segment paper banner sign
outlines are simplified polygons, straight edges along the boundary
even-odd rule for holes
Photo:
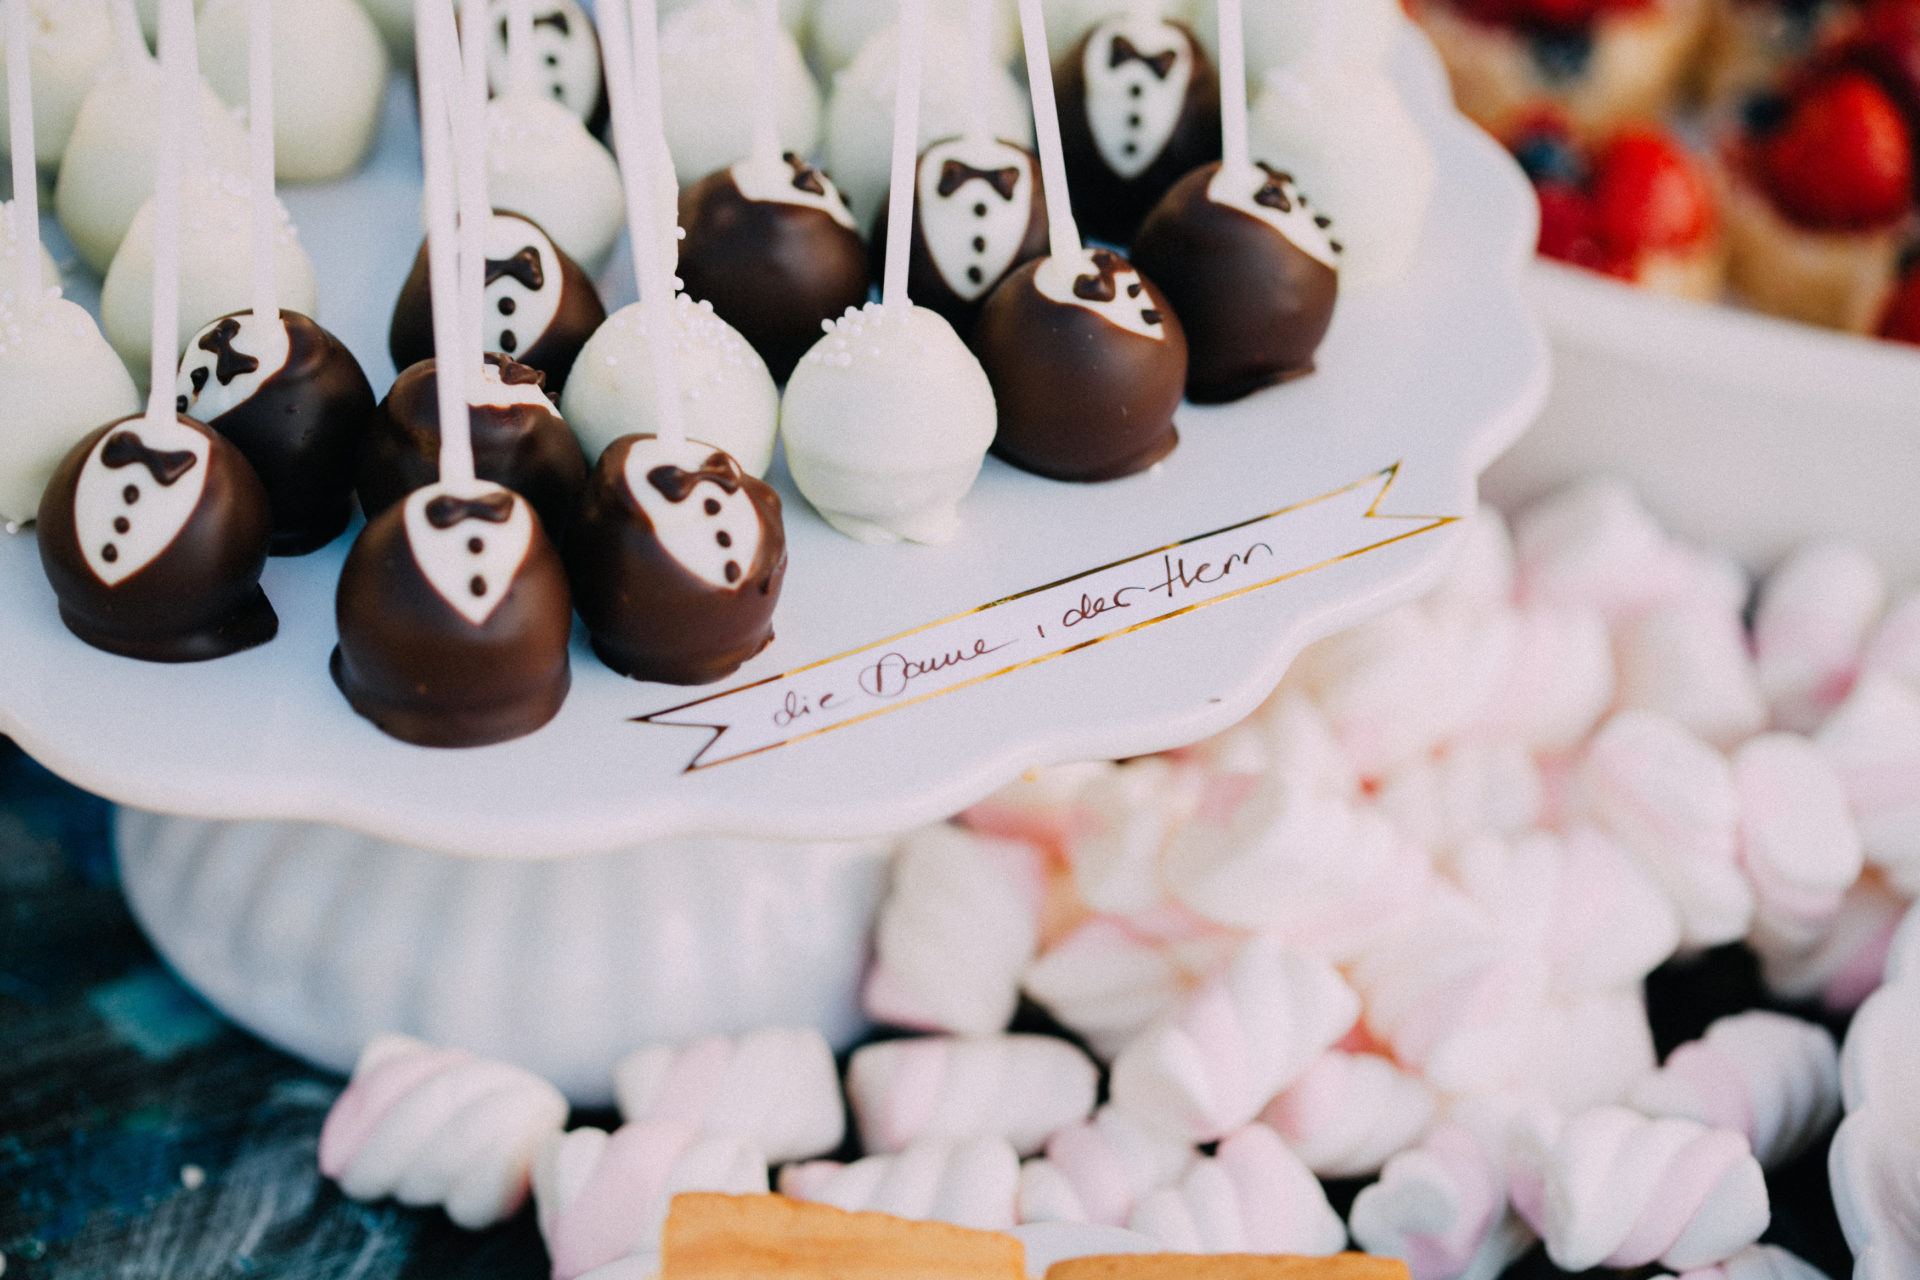
[[[1377,509],[1398,474],[1398,464],[1319,497],[1076,574],[757,682],[636,718],[650,725],[709,729],[714,736],[686,768],[688,772],[721,765],[827,733],[1073,653],[1441,528],[1456,517],[1381,515]]]

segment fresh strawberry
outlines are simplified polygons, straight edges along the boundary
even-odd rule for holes
[[[1905,274],[1881,319],[1878,329],[1879,337],[1920,346],[1920,263],[1916,265]]]
[[[1881,227],[1903,216],[1911,201],[1913,166],[1909,129],[1904,117],[1877,82],[1860,71],[1844,70],[1804,88],[1778,129],[1756,141],[1756,158],[1760,179],[1783,215],[1812,228],[1841,230]]]
[[[1680,250],[1696,245],[1712,234],[1715,218],[1711,193],[1696,165],[1669,136],[1652,127],[1631,127],[1612,138],[1594,158],[1592,183],[1595,233],[1602,242],[1623,250]]]
[[[1846,68],[1861,71],[1874,78],[1904,112],[1910,125],[1920,124],[1920,0],[1871,0],[1843,37],[1811,58],[1796,78],[1801,81],[1821,79]]]
[[[1579,188],[1566,183],[1550,181],[1537,186],[1541,217],[1538,252],[1543,256],[1625,279],[1633,279],[1634,267],[1632,256],[1607,243],[1597,234],[1595,205],[1591,197]]]

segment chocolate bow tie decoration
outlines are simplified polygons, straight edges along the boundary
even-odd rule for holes
[[[992,170],[981,170],[954,159],[944,161],[937,193],[942,197],[948,197],[972,180],[985,181],[1004,201],[1011,201],[1016,193],[1020,172],[1017,167],[1010,166]]]
[[[539,291],[544,285],[544,273],[539,252],[536,247],[528,245],[506,260],[488,259],[486,263],[485,283],[489,286],[504,277],[511,277],[530,290]]]
[[[785,152],[783,158],[793,171],[792,187],[797,190],[820,197],[826,196],[826,189],[820,171],[792,152]]]
[[[144,465],[159,485],[169,487],[194,467],[198,459],[192,451],[167,452],[150,449],[134,431],[124,430],[111,435],[101,453],[102,462],[110,469],[119,469],[136,464]]]
[[[1128,266],[1116,253],[1109,250],[1096,250],[1091,257],[1097,273],[1082,276],[1076,279],[1073,286],[1073,292],[1078,298],[1099,303],[1113,302],[1117,295],[1116,273]]]
[[[1137,61],[1148,67],[1157,78],[1164,81],[1175,66],[1178,56],[1176,51],[1169,50],[1150,56],[1143,54],[1125,35],[1115,35],[1111,46],[1109,68],[1117,69],[1129,61]]]
[[[698,470],[689,472],[673,465],[664,465],[653,468],[647,474],[647,481],[670,502],[676,504],[684,502],[698,482],[710,481],[731,495],[740,489],[741,475],[736,464],[727,454],[716,452],[709,457]]]
[[[216,355],[215,375],[222,386],[230,384],[236,377],[256,371],[260,363],[258,359],[235,350],[231,344],[240,331],[238,318],[228,317],[220,322],[197,343],[201,349]]]
[[[542,26],[550,26],[562,37],[570,36],[570,24],[567,14],[562,10],[555,11],[535,17],[532,24],[536,29]]]
[[[505,524],[511,519],[515,501],[513,493],[503,490],[472,499],[463,499],[446,493],[431,499],[425,507],[427,521],[436,529],[445,530],[469,520],[479,520],[494,524]]]

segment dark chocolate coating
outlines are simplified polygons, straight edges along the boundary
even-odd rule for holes
[[[1187,370],[1187,343],[1178,319],[1153,283],[1141,275],[1147,296],[1162,313],[1166,336],[1160,341],[1133,333],[1082,307],[1054,301],[1041,293],[1034,282],[1044,258],[1018,268],[991,294],[974,334],[973,346],[992,384],[1000,417],[992,452],[1016,466],[1053,479],[1087,482],[1115,479],[1146,469],[1170,453],[1179,440],[1172,418],[1180,403]]]
[[[772,619],[788,566],[781,499],[775,490],[753,477],[741,475],[740,483],[759,515],[764,532],[757,556],[736,587],[721,589],[689,573],[659,542],[649,518],[630,493],[623,477],[628,454],[640,436],[625,436],[611,443],[595,468],[565,550],[579,613],[589,628],[596,653],[614,670],[635,679],[682,685],[704,684],[725,678],[773,641]]]
[[[973,301],[965,300],[953,290],[928,250],[917,203],[913,223],[913,240],[909,257],[909,292],[914,303],[935,311],[948,321],[963,339],[968,339],[998,280],[994,282]],[[1038,160],[1028,153],[1031,170],[1031,206],[1026,235],[1006,274],[1048,252],[1050,228]],[[873,261],[885,262],[890,199],[882,204],[874,230],[871,252]]]
[[[559,308],[552,322],[532,343],[513,353],[499,353],[546,374],[546,385],[556,397],[560,394],[582,348],[606,318],[605,307],[590,277],[562,250],[554,246],[563,285]],[[389,333],[389,348],[396,370],[403,371],[434,356],[433,321],[427,248],[424,241],[396,302]]]
[[[266,488],[273,515],[272,555],[302,556],[329,543],[345,529],[350,518],[356,459],[362,437],[377,408],[371,386],[354,356],[339,340],[307,316],[283,309],[280,314],[290,338],[290,353],[286,366],[268,378],[248,400],[207,423],[241,449]]]
[[[68,452],[45,490],[38,513],[38,545],[43,567],[58,599],[62,621],[83,641],[107,652],[144,661],[175,663],[211,660],[264,644],[277,635],[278,618],[259,585],[273,529],[267,492],[240,451],[218,433],[184,416],[179,420],[213,440],[203,492],[191,517],[160,556],[116,585],[107,587],[90,569],[80,547],[73,504],[86,461],[102,438],[117,428],[140,424],[140,414],[92,431]]]
[[[355,710],[394,738],[427,747],[476,747],[524,736],[543,726],[558,712],[570,688],[571,603],[564,568],[551,542],[539,527],[512,584],[484,625],[477,627],[442,599],[420,570],[407,535],[403,507],[394,506],[370,521],[356,541],[343,567],[335,602],[339,639],[330,663],[334,680]]]
[[[870,283],[868,253],[859,235],[818,207],[782,202],[748,200],[725,168],[703,179],[680,194],[680,220],[686,234],[680,248],[678,273],[690,298],[707,302],[761,355],[776,382],[785,383],[801,358],[822,336],[822,322],[867,303]]]
[[[479,406],[470,413],[476,475],[525,496],[555,538],[563,537],[586,481],[587,463],[576,437],[558,414],[526,404],[503,408]],[[363,440],[357,467],[357,493],[370,521],[414,490],[439,480],[440,433],[435,361],[428,359],[405,369],[380,405]],[[486,358],[501,369],[507,383],[540,383],[540,372],[497,355]]]
[[[1085,54],[1097,28],[1084,34],[1054,70],[1059,91],[1059,119],[1073,209],[1084,235],[1118,244],[1128,243],[1150,210],[1173,184],[1199,165],[1219,160],[1222,152],[1220,99],[1217,73],[1203,47],[1184,23],[1170,22],[1184,34],[1193,50],[1193,73],[1179,119],[1164,149],[1151,165],[1134,179],[1124,179],[1107,166],[1095,141],[1085,107]]]
[[[1135,241],[1133,257],[1137,268],[1160,283],[1187,332],[1191,352],[1187,396],[1196,403],[1224,403],[1312,371],[1314,355],[1330,326],[1338,290],[1338,272],[1296,247],[1275,228],[1240,210],[1217,203],[1208,197],[1208,185],[1221,166],[1216,163],[1199,168],[1176,185],[1149,217]]]

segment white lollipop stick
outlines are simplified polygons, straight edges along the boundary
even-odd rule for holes
[[[152,57],[146,44],[141,24],[132,0],[111,0],[110,23],[117,48],[117,55],[123,70],[130,71],[151,65]]]
[[[757,0],[756,22],[758,75],[755,91],[751,161],[759,168],[775,167],[783,163],[783,150],[780,143],[777,98],[779,38],[782,32],[779,0]]]
[[[451,129],[459,62],[451,9],[443,0],[415,0],[420,92],[422,142],[428,224],[429,271],[436,359],[436,385],[441,441],[439,471],[441,483],[458,487],[472,484],[474,477],[466,383],[469,360],[460,297],[461,264],[457,231]]]
[[[485,111],[488,98],[487,70],[487,0],[460,0],[460,56],[458,85],[449,87],[456,94],[451,110],[461,266],[459,295],[463,328],[461,350],[480,353],[484,363],[485,293],[484,265],[474,270],[471,264],[485,262],[487,232],[492,212],[487,176]],[[469,365],[478,375],[482,364]]]
[[[927,5],[926,0],[902,0],[899,34],[899,54],[894,127],[887,253],[883,275],[882,305],[888,309],[909,307],[908,284],[917,164]]]
[[[968,95],[967,138],[976,142],[993,141],[993,129],[987,102],[987,97],[994,73],[994,29],[998,0],[971,0],[968,17],[967,91]]]
[[[1312,50],[1312,55],[1323,70],[1331,69],[1337,60],[1337,42],[1338,18],[1335,0],[1319,0]]]
[[[198,179],[203,175],[205,166],[205,149],[200,88],[202,82],[196,40],[191,38],[180,55],[188,94],[183,101],[183,120],[181,132],[181,156],[183,180]],[[190,9],[188,20],[191,28],[193,17]]]
[[[6,66],[13,191],[12,216],[18,267],[17,298],[23,308],[42,294],[38,193],[31,92],[29,0],[3,0],[6,8]]]
[[[150,392],[145,418],[157,426],[175,419],[175,380],[179,346],[181,190],[188,118],[197,113],[197,83],[187,53],[194,49],[195,34],[190,0],[161,0],[159,41],[162,87],[156,166],[154,274],[150,367]]]
[[[635,145],[648,151],[638,171],[647,178],[650,191],[674,214],[674,227],[658,227],[665,247],[662,268],[677,290],[679,283],[676,272],[679,240],[684,235],[677,223],[678,182],[666,141],[660,72],[661,60],[657,19],[658,0],[632,0],[630,14],[633,80],[638,125]],[[635,258],[636,273],[640,270],[639,258]]]
[[[533,12],[532,0],[508,0],[508,91],[516,95],[537,93],[536,83],[537,71],[533,46]],[[475,48],[485,47],[476,43]]]
[[[1044,190],[1050,225],[1050,254],[1060,261],[1076,261],[1083,247],[1070,204],[1058,110],[1041,0],[1019,0],[1022,33],[1031,91]]]
[[[673,337],[674,279],[663,257],[654,194],[665,131],[660,112],[657,41],[647,38],[657,21],[655,0],[635,0],[630,19],[626,0],[600,0],[609,104],[626,199],[629,235],[634,255],[636,281],[649,335],[648,345],[655,393],[658,436],[663,446],[678,448],[686,439]]]
[[[253,244],[253,312],[257,320],[271,320],[279,317],[276,260],[278,225],[275,190],[274,92],[272,56],[272,0],[249,0],[249,85],[251,162],[250,195]]]
[[[1251,168],[1248,127],[1247,84],[1242,0],[1218,0],[1219,70],[1223,133],[1223,169],[1230,174],[1239,174]]]

